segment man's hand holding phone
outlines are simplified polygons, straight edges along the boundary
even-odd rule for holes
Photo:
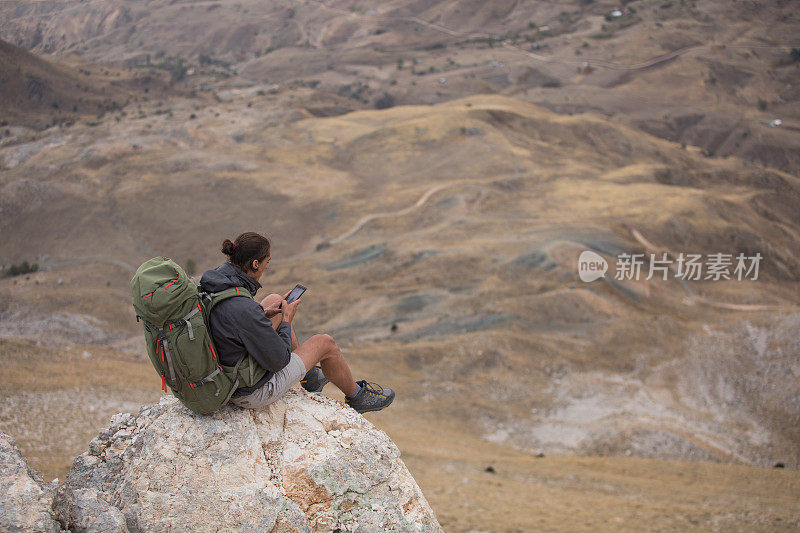
[[[297,309],[300,303],[300,298],[307,288],[299,284],[285,295],[281,303],[281,309],[283,313],[283,321],[291,324]]]

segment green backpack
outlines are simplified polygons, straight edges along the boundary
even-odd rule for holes
[[[167,393],[167,386],[186,407],[199,414],[210,414],[223,406],[239,386],[253,386],[266,374],[266,370],[255,362],[249,354],[232,367],[220,364],[208,326],[208,317],[211,310],[217,303],[231,297],[253,297],[248,291],[241,287],[234,287],[218,293],[209,294],[201,291],[197,283],[187,276],[183,269],[172,260],[164,257],[150,259],[140,266],[131,281],[133,307],[143,323],[149,358],[162,380],[162,389]]]

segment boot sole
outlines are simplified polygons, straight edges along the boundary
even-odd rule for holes
[[[381,407],[366,409],[362,411],[361,411],[354,409],[357,412],[361,414],[368,412],[373,412],[382,410],[389,406],[393,402],[394,398],[394,395],[387,404]]]
[[[311,390],[304,387],[302,381],[300,382],[304,389],[308,392],[313,393],[317,393],[322,392],[323,389],[326,384],[330,382],[327,378],[325,380],[319,388],[315,390]]]

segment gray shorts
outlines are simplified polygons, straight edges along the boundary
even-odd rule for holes
[[[232,404],[245,408],[256,409],[273,403],[286,393],[292,386],[301,381],[307,372],[303,361],[296,353],[292,352],[290,358],[290,362],[282,369],[273,375],[263,386],[247,395],[233,397],[229,400]]]

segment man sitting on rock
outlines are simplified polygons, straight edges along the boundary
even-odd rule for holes
[[[346,403],[360,413],[380,410],[391,404],[395,395],[394,391],[363,381],[355,382],[341,351],[332,337],[326,334],[315,335],[299,346],[291,324],[301,299],[289,303],[279,294],[270,294],[259,304],[250,298],[236,297],[222,300],[212,308],[209,318],[209,325],[220,363],[229,366],[234,366],[249,354],[267,373],[252,386],[240,387],[233,393],[230,401],[236,405],[247,408],[259,408],[275,401],[298,381],[309,392],[320,392],[329,380],[346,394]],[[228,262],[203,274],[200,283],[202,291],[215,293],[234,287],[243,287],[253,296],[261,287],[259,281],[270,260],[270,241],[259,233],[247,232],[238,236],[234,242],[224,239],[221,250],[228,258]]]

